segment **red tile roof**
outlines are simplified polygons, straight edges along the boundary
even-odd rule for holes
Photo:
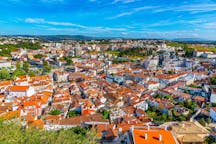
[[[9,91],[27,91],[29,88],[29,86],[11,86],[9,89]]]
[[[171,132],[171,131],[166,130],[162,129],[149,129],[151,130],[143,129],[134,129],[133,132],[134,144],[176,144],[175,140]],[[160,142],[160,138],[161,136],[161,140]]]

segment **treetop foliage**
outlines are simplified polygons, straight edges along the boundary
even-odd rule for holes
[[[88,130],[84,128],[80,127],[75,127],[70,129],[64,130],[63,129],[58,131],[49,131],[38,129],[37,129],[33,127],[24,128],[20,123],[16,122],[2,122],[1,120],[0,125],[0,135],[1,133],[0,139],[0,143],[5,144],[95,144],[96,142],[95,130]]]

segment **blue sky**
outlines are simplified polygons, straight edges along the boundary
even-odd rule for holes
[[[192,37],[216,40],[216,0],[1,0],[0,3],[1,8],[0,11],[0,35],[9,34],[25,34],[36,35],[67,34],[74,35],[103,36],[145,38],[190,38]]]

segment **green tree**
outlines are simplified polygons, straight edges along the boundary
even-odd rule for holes
[[[216,142],[214,137],[210,135],[211,136],[209,136],[205,138],[205,143],[208,144],[216,144]]]
[[[176,110],[172,110],[172,115],[175,117],[179,116],[178,115]]]
[[[24,61],[23,65],[23,69],[27,74],[29,71],[30,64],[26,61]]]
[[[208,124],[211,123],[211,119],[209,118],[206,119],[206,120]]]
[[[95,144],[97,139],[96,138],[96,134],[95,129],[88,130],[81,127],[76,127],[69,129],[64,130],[64,129],[57,131],[47,131],[39,129],[37,129],[34,127],[30,126],[27,128],[23,128],[23,127],[20,123],[13,121],[9,122],[0,122],[0,135],[1,133],[0,142],[2,144]]]
[[[20,69],[16,69],[12,74],[12,78],[13,78],[24,75],[26,74],[24,70]]]
[[[173,97],[170,95],[165,96],[166,99],[173,100]]]
[[[168,73],[171,75],[176,73],[173,71],[168,71]]]
[[[167,116],[164,112],[161,116],[161,120],[163,121],[167,121]]]
[[[66,60],[66,64],[69,65],[73,64],[72,63],[72,59],[71,58],[67,58]]]
[[[29,72],[29,76],[32,77],[36,75],[34,71],[30,70]]]
[[[21,66],[19,62],[17,60],[16,65],[16,69],[21,69]]]
[[[40,59],[44,56],[41,54],[38,54],[34,55],[34,58]]]
[[[73,110],[70,110],[67,114],[68,117],[73,117],[81,115],[77,112]]]
[[[51,71],[51,67],[46,60],[45,62],[44,60],[43,65],[43,70],[45,73],[49,73]]]
[[[10,78],[10,74],[8,70],[7,69],[4,69],[0,70],[0,80],[9,80]]]
[[[179,115],[178,118],[178,120],[182,121],[186,121],[187,120],[186,116],[182,115]]]
[[[203,119],[202,117],[199,121],[199,123],[203,126],[207,125],[206,124],[204,117]]]
[[[102,118],[104,119],[108,119],[109,117],[109,111],[107,110],[103,110],[102,113]]]
[[[157,93],[156,98],[161,98],[159,99],[163,98],[163,95],[162,94],[158,94]]]
[[[212,85],[216,85],[216,77],[213,77],[211,78],[210,79]]]
[[[15,45],[17,48],[23,48],[27,49],[36,50],[40,49],[41,47],[39,42],[35,43],[27,42],[20,42],[19,44]]]
[[[10,44],[2,44],[4,45],[0,45],[0,51],[1,49],[0,56],[12,57],[11,56],[11,51],[18,49],[16,47],[16,45]]]
[[[52,110],[49,114],[52,115],[60,115],[61,113],[61,111],[57,109]]]

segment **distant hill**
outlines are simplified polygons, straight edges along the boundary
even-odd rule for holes
[[[79,35],[45,35],[43,36],[37,36],[40,38],[47,40],[54,41],[69,40],[90,40],[99,39],[101,38],[87,36]]]
[[[199,38],[177,38],[172,40],[173,41],[177,41],[190,42],[203,42],[210,41],[205,39]]]
[[[94,40],[103,39],[107,39],[109,38],[95,37],[80,35],[5,35],[3,36],[12,37],[10,36],[15,37],[20,37],[18,36],[27,37],[34,37],[39,38],[45,41],[55,41],[70,40]]]
[[[25,37],[34,37],[39,38],[44,41],[52,41],[59,42],[63,40],[82,40],[80,41],[87,40],[101,40],[118,39],[124,39],[141,40],[166,40],[180,42],[198,43],[200,42],[205,43],[211,43],[216,44],[216,41],[199,38],[181,38],[171,39],[163,38],[159,39],[155,38],[156,39],[150,38],[132,38],[114,37],[97,37],[93,36],[77,35],[1,35],[3,36],[12,37],[16,37],[20,36]]]

